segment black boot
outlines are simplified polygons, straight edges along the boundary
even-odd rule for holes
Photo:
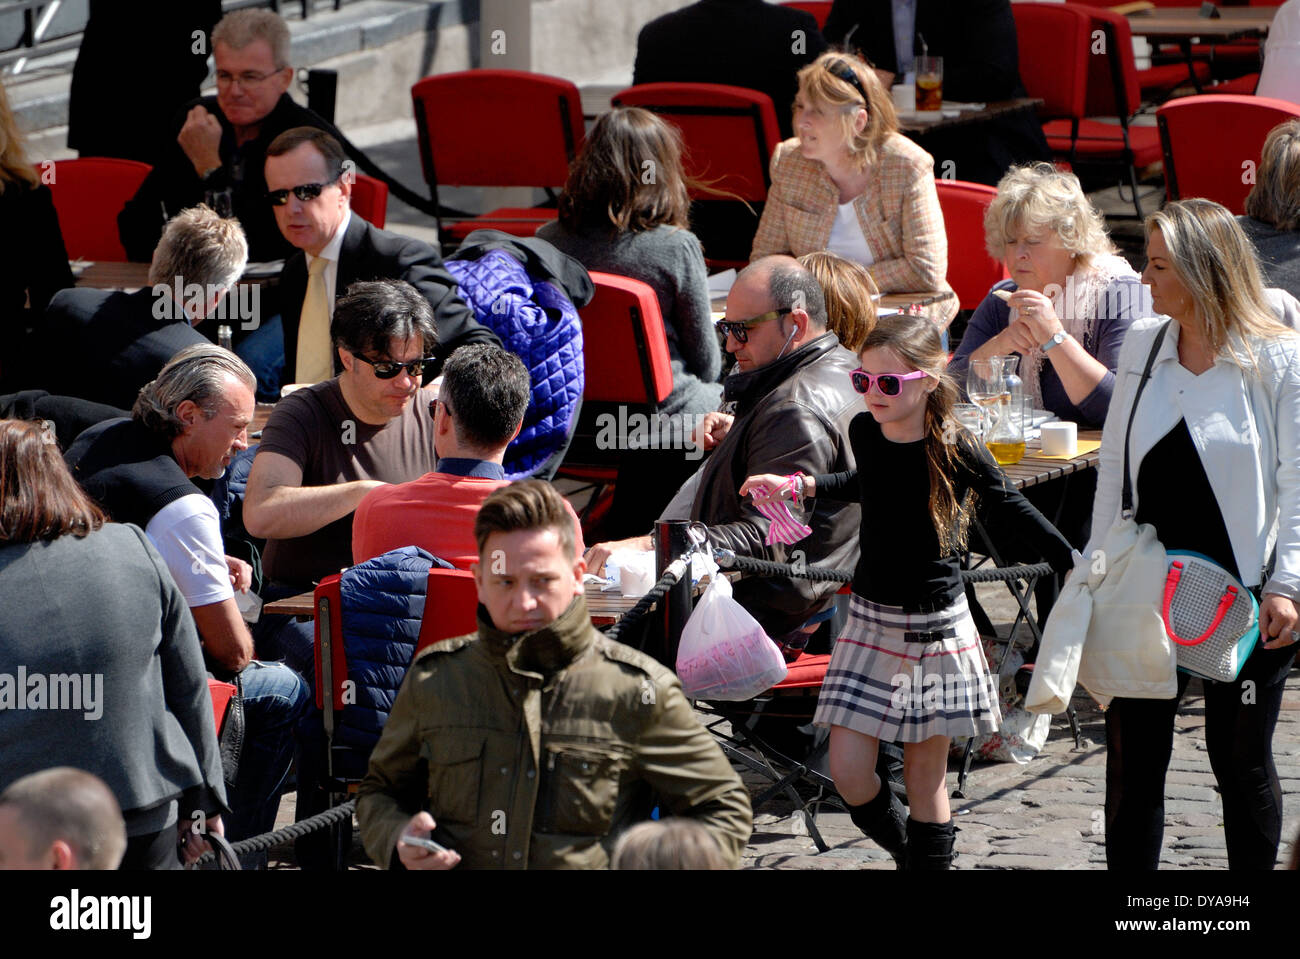
[[[939,871],[948,870],[954,857],[955,829],[951,819],[944,823],[927,823],[908,818],[906,823],[907,839],[907,856],[904,868],[913,871]]]
[[[908,821],[900,801],[890,788],[888,782],[882,780],[880,790],[877,795],[867,802],[856,806],[845,804],[851,819],[865,834],[893,856],[899,868],[903,868],[908,844],[908,836],[905,825]]]

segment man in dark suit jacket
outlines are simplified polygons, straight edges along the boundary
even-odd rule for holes
[[[377,229],[349,210],[351,182],[344,169],[345,153],[331,135],[309,126],[286,131],[267,148],[265,175],[274,214],[285,239],[298,250],[285,262],[280,281],[285,367],[283,382],[312,383],[333,377],[340,369],[338,355],[329,342],[329,323],[334,301],[358,280],[401,279],[415,287],[432,306],[438,343],[435,355],[440,361],[458,347],[475,341],[501,345],[492,331],[477,323],[435,249],[422,241]],[[323,287],[319,302],[310,287],[316,275],[310,271],[317,270]],[[304,337],[303,321],[315,325]],[[325,313],[312,315],[318,302]]]
[[[190,325],[210,316],[225,317],[230,302],[225,298],[244,270],[247,259],[247,245],[240,225],[202,206],[182,212],[169,223],[153,257],[149,274],[150,286],[131,293],[81,288],[62,290],[50,301],[42,329],[48,355],[62,358],[42,373],[40,385],[54,394],[84,398],[130,411],[141,387],[154,379],[170,358],[185,347],[209,342]]]
[[[829,42],[856,48],[879,70],[899,75],[900,66],[895,34],[894,15],[909,15],[913,21],[910,44],[902,59],[909,60],[926,48],[930,55],[943,57],[943,93],[946,100],[966,102],[988,102],[1028,96],[1019,76],[1015,23],[1009,0],[835,0],[822,32]],[[935,176],[995,185],[1011,164],[1052,158],[1034,111],[1019,111],[978,126],[964,126],[955,131],[939,131],[918,140],[935,158]]]
[[[212,32],[218,96],[204,97],[188,105],[172,124],[172,144],[117,218],[121,240],[131,261],[147,261],[168,218],[205,200],[220,213],[238,218],[246,233],[253,261],[277,260],[293,252],[281,235],[266,201],[263,162],[267,145],[286,129],[307,125],[334,131],[333,126],[310,110],[297,104],[286,94],[294,73],[289,61],[289,31],[282,18],[268,10],[246,9],[225,16]]]
[[[808,13],[759,0],[702,0],[654,19],[643,27],[638,36],[633,83],[672,82],[700,82],[739,86],[767,93],[772,99],[783,140],[792,136],[792,105],[797,90],[796,73],[823,52],[827,45],[812,16]]]

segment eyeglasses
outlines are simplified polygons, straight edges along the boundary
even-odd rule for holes
[[[276,70],[266,73],[259,73],[248,71],[236,75],[225,71],[216,71],[216,81],[219,86],[228,86],[237,81],[241,87],[246,88],[259,84],[282,71]]]
[[[266,197],[272,206],[282,206],[287,204],[290,192],[302,202],[308,202],[319,197],[323,189],[337,182],[340,177],[336,176],[332,180],[321,183],[309,183],[267,192]]]
[[[770,311],[743,321],[731,321],[724,318],[716,323],[717,330],[725,337],[730,336],[735,338],[742,345],[747,343],[748,337],[748,330],[761,323],[792,313],[790,308]]]
[[[422,378],[424,365],[432,363],[435,357],[425,357],[410,362],[380,361],[372,360],[359,353],[353,353],[352,355],[372,366],[374,370],[376,378],[384,380],[396,378],[404,368],[410,376],[417,379]]]
[[[828,67],[829,71],[836,77],[849,84],[857,91],[862,98],[865,106],[869,101],[866,93],[860,81],[853,70],[846,64],[840,64],[835,67]]]
[[[855,390],[862,394],[868,393],[873,385],[877,385],[880,393],[886,396],[897,396],[902,392],[902,382],[923,378],[932,375],[924,371],[915,371],[905,374],[892,373],[878,374],[870,374],[859,368],[850,373],[852,384]]]

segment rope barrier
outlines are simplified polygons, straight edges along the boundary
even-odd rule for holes
[[[720,566],[743,572],[827,582],[851,582],[854,574],[850,571],[814,566],[793,566],[736,554],[732,551],[724,549],[715,549],[714,556]],[[1007,582],[1041,577],[1051,575],[1053,571],[1048,563],[1003,567],[993,567],[960,571],[963,583]]]
[[[233,843],[232,848],[236,855],[240,855],[267,850],[276,846],[283,845],[316,831],[346,820],[350,820],[355,809],[356,799],[352,800],[302,821],[294,823],[279,830]],[[205,852],[196,863],[201,865],[213,862],[216,858],[212,852]]]

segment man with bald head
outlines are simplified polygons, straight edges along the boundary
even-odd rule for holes
[[[739,274],[727,298],[726,316],[719,328],[727,333],[725,347],[737,360],[724,385],[724,401],[734,419],[688,486],[695,484],[688,517],[708,525],[711,544],[756,558],[848,569],[857,563],[860,507],[855,503],[810,500],[791,514],[812,529],[811,534],[793,546],[766,543],[770,521],[737,491],[748,476],[763,473],[833,473],[856,467],[847,438],[849,421],[864,408],[849,376],[859,363],[827,328],[823,293],[814,276],[791,256],[771,256],[753,262]],[[747,577],[735,584],[734,595],[792,659],[831,608],[837,584],[776,577]],[[588,568],[601,566],[611,550],[620,546],[649,550],[650,536],[594,546],[587,555]]]
[[[56,767],[31,774],[13,782],[0,795],[0,869],[107,870],[117,869],[127,845],[124,821],[117,800],[106,784],[95,775],[70,767]]]

